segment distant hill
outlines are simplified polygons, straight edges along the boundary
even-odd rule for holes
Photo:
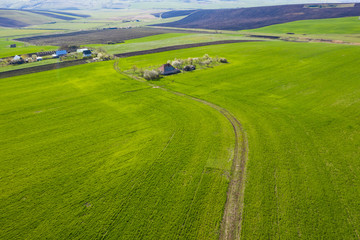
[[[300,20],[334,18],[354,16],[360,16],[360,4],[299,4],[297,5],[284,5],[264,7],[245,8],[233,9],[201,10],[199,10],[178,21],[155,25],[158,26],[170,27],[189,28],[214,29],[223,30],[238,30],[251,29]]]
[[[210,9],[231,8],[248,7],[265,6],[285,4],[316,3],[324,2],[321,0],[80,0],[82,1],[74,0],[56,0],[58,1],[50,0],[0,0],[0,8],[23,9],[70,10],[87,9],[113,9],[124,8],[147,9],[166,9],[170,10],[189,9]],[[341,2],[345,0],[337,0],[334,2]],[[352,0],[356,2],[360,0]]]
[[[0,17],[0,27],[7,27],[12,28],[17,27],[15,28],[21,27],[25,27],[30,25],[23,22],[19,21],[18,21],[14,19],[4,17]]]

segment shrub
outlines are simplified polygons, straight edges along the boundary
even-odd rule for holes
[[[203,54],[205,55],[201,58],[204,60],[208,60],[212,58],[207,54]]]
[[[143,76],[146,80],[153,80],[158,79],[160,75],[159,72],[158,72],[154,70],[145,70]]]
[[[172,61],[172,64],[170,64],[176,68],[181,68],[182,62],[181,60],[176,60]]]
[[[190,65],[186,65],[183,69],[185,71],[191,71],[191,69]]]
[[[98,52],[96,57],[100,60],[101,60],[105,61],[114,59],[114,56],[109,54],[107,54],[103,52]]]
[[[225,58],[220,58],[220,60],[218,60],[222,63],[228,63],[227,59]]]
[[[212,62],[212,60],[210,59],[206,59],[208,60],[204,60],[203,63],[204,64],[208,67],[209,67],[209,66]]]
[[[132,69],[134,73],[138,71],[138,67],[135,65],[133,65]]]
[[[192,71],[196,69],[197,68],[193,65],[187,65],[182,69],[185,71]]]

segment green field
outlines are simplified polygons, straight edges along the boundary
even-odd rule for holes
[[[231,63],[214,68],[164,78],[158,83],[176,91],[183,92],[212,102],[226,108],[235,114],[244,125],[248,136],[250,153],[247,174],[245,201],[245,208],[242,233],[243,239],[270,239],[274,238],[291,239],[301,238],[308,239],[358,239],[360,228],[360,217],[358,209],[360,202],[360,164],[359,160],[360,132],[359,118],[360,110],[360,70],[359,47],[326,44],[267,42],[265,43],[246,43],[185,50],[131,58],[124,62],[124,67],[133,65],[142,66],[159,64],[176,57],[200,56],[205,53],[227,57]]]
[[[231,126],[221,114],[207,106],[134,81],[115,72],[112,62],[107,62],[74,67],[0,80],[1,120],[0,176],[1,198],[0,239],[52,239],[98,239],[104,237],[108,239],[155,239],[166,238],[170,239],[183,238],[217,239],[225,201],[233,147],[233,134]]]
[[[94,44],[86,45],[88,47],[95,47],[93,48],[101,47],[105,49],[108,53],[113,54],[144,50],[164,47],[169,46],[187,44],[193,43],[208,42],[224,40],[236,40],[247,39],[239,34],[208,34],[200,33],[202,34],[186,33],[169,33],[167,34],[161,34],[142,38],[136,39],[128,40],[123,43],[111,45],[98,44]]]
[[[115,71],[111,61],[89,64],[11,78],[0,79],[0,179],[1,239],[218,239],[230,177],[234,143],[233,128],[225,117],[209,106],[135,80]],[[168,89],[206,100],[230,111],[243,124],[249,144],[249,156],[246,173],[244,209],[241,235],[243,239],[360,239],[360,233],[360,96],[360,47],[336,44],[270,41],[230,44],[179,50],[122,59],[118,63],[121,70],[129,70],[135,65],[140,68],[157,67],[175,58],[184,59],[205,55],[226,57],[230,63],[165,77],[151,83]],[[166,44],[198,42],[227,37],[240,39],[237,35],[205,34],[163,34],[126,42],[122,44],[104,46],[110,52],[127,52],[165,46]],[[306,28],[297,24],[297,29]]]
[[[3,38],[12,38],[29,36],[36,35],[46,34],[50,34],[58,31],[56,30],[49,30],[31,29],[20,29],[4,28],[0,28],[0,37]]]
[[[318,39],[334,40],[346,42],[351,43],[360,43],[360,22],[359,17],[346,17],[344,18],[323,19],[313,20],[305,20],[279,24],[261,28],[248,30],[239,31],[240,33],[245,34],[255,34],[274,35],[279,36],[283,38],[296,38],[301,41],[308,41],[308,39]],[[296,33],[290,35],[285,33]]]
[[[60,60],[58,59],[46,59],[46,60],[34,62],[23,64],[8,65],[2,66],[0,64],[0,73],[3,72],[14,70],[22,69],[32,67],[44,65],[55,63],[56,63]]]
[[[265,27],[255,29],[251,30],[243,30],[247,32],[272,33],[279,33],[277,34],[292,32],[290,33],[303,34],[360,34],[360,21],[359,17],[347,17],[345,18],[319,19],[315,20],[305,20],[273,25]]]
[[[0,58],[8,57],[12,57],[16,55],[20,55],[45,51],[51,51],[56,50],[59,48],[55,46],[36,46],[21,42],[3,39],[0,38]],[[11,43],[12,44],[17,44],[16,48],[10,48]]]

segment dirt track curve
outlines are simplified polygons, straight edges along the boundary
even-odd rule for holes
[[[231,113],[226,109],[210,102],[182,93],[173,91],[169,89],[148,82],[141,78],[121,72],[118,62],[117,60],[114,64],[114,69],[118,72],[126,75],[137,81],[145,83],[151,86],[171,93],[183,97],[202,103],[216,110],[226,117],[233,127],[235,138],[234,151],[230,182],[227,193],[227,200],[225,206],[224,213],[221,225],[219,240],[236,240],[240,239],[244,205],[244,196],[246,172],[246,165],[248,157],[248,143],[246,134],[240,121]]]

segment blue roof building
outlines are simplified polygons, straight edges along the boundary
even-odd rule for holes
[[[55,55],[56,53],[56,56],[62,56],[67,54],[67,51],[65,50],[60,50],[56,51]]]

